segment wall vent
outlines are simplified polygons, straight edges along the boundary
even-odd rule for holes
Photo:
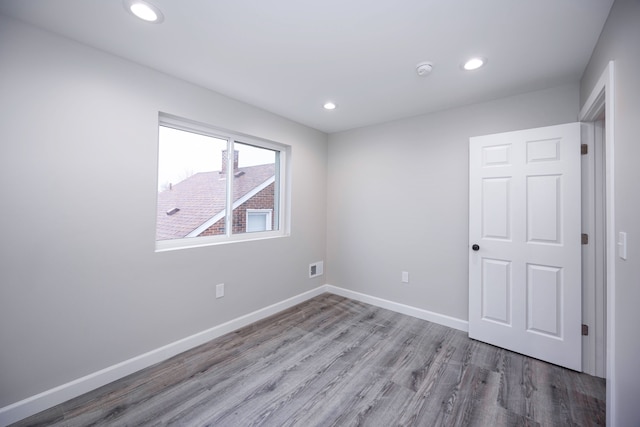
[[[312,278],[317,277],[323,275],[323,261],[319,261],[313,263],[309,265],[309,278]]]

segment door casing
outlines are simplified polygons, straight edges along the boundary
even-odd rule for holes
[[[595,122],[604,115],[605,119],[604,133],[605,171],[605,195],[606,234],[605,238],[606,246],[606,281],[605,285],[606,303],[606,374],[607,382],[606,391],[607,425],[617,425],[617,413],[614,403],[616,399],[616,377],[614,360],[615,360],[616,337],[615,330],[616,284],[616,271],[615,267],[616,255],[615,192],[615,97],[615,61],[609,61],[584,104],[578,117],[579,122]]]

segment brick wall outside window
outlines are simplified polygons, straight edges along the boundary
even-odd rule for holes
[[[274,209],[274,199],[275,183],[272,183],[244,203],[233,210],[233,234],[243,233],[246,232],[246,213],[247,209]],[[225,233],[225,218],[223,218],[202,232],[199,236],[206,236],[221,235]],[[272,216],[272,229],[274,228],[275,212]]]

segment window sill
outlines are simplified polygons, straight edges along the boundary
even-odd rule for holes
[[[230,236],[232,237],[224,236],[196,237],[170,240],[156,241],[155,252],[162,252],[211,246],[216,246],[242,242],[248,242],[281,238],[290,236],[290,233],[286,233],[281,231],[271,231],[273,232],[245,233]]]

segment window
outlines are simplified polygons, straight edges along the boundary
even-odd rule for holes
[[[246,214],[246,232],[268,231],[272,229],[272,209],[247,209]]]
[[[164,250],[207,245],[232,241],[281,236],[286,234],[287,189],[286,168],[290,148],[280,144],[217,129],[162,114],[159,121],[159,144],[156,231],[156,250]]]

